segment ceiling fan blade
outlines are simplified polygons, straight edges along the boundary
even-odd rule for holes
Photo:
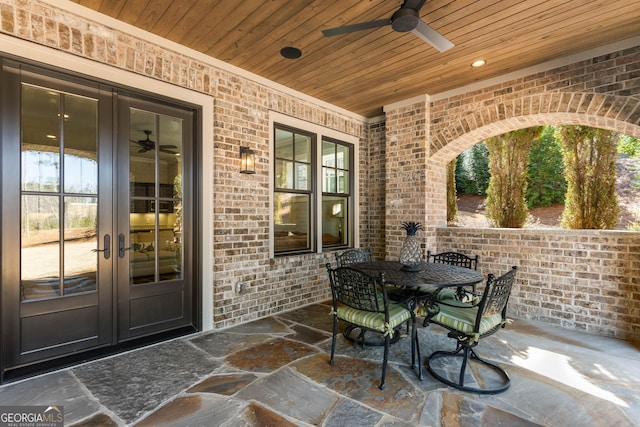
[[[160,148],[159,151],[161,152],[168,153],[174,155],[178,154],[177,152],[166,149]]]
[[[415,29],[411,31],[415,35],[431,45],[439,51],[443,52],[455,46],[455,45],[423,21],[421,19]]]
[[[323,36],[332,36],[350,33],[353,32],[381,27],[386,25],[390,25],[391,23],[390,19],[379,20],[366,22],[355,24],[348,25],[340,27],[330,29],[322,30]]]
[[[177,149],[178,147],[174,145],[159,145],[160,149],[166,148],[164,149],[171,148]]]

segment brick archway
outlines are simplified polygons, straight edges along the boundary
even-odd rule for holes
[[[640,101],[634,98],[611,95],[597,95],[585,93],[552,93],[525,97],[491,105],[463,114],[456,120],[452,120],[449,126],[439,129],[432,139],[430,160],[437,164],[447,163],[463,151],[477,143],[491,137],[515,130],[533,126],[561,124],[568,125],[582,125],[606,129],[640,138]]]
[[[579,124],[608,129],[634,136],[640,137],[640,47],[634,46],[544,71],[518,77],[485,87],[431,100],[429,107],[429,159],[437,162],[451,160],[460,152],[483,139],[517,129],[535,125],[558,124]]]

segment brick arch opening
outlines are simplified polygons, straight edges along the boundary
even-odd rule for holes
[[[526,111],[517,112],[513,105],[531,104],[531,96],[511,101],[509,109],[501,102],[486,106],[458,104],[465,112],[446,111],[446,103],[439,105],[445,111],[431,125],[431,149],[427,164],[431,179],[427,183],[428,207],[426,216],[428,228],[425,244],[436,251],[451,250],[480,255],[482,273],[506,272],[513,265],[519,266],[517,287],[512,291],[509,310],[513,317],[537,320],[625,339],[636,337],[639,321],[637,301],[633,304],[633,294],[638,292],[637,278],[640,273],[637,264],[640,233],[614,230],[499,229],[466,228],[446,227],[446,164],[464,150],[485,139],[514,130],[532,126],[558,124],[597,127],[640,137],[640,101],[628,96],[603,96],[580,93],[537,96],[546,99],[579,99],[580,102],[541,103]]]
[[[533,104],[530,96],[505,103],[501,103],[485,107],[462,116],[447,127],[438,131],[432,142],[430,160],[437,164],[445,164],[470,147],[488,138],[506,133],[514,130],[543,125],[582,125],[610,130],[640,138],[640,101],[627,97],[608,95],[596,95],[580,93],[565,93],[539,97],[547,101]],[[526,114],[514,107],[516,105],[536,105],[535,111]]]

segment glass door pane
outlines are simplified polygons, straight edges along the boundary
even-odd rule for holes
[[[183,119],[134,108],[130,108],[130,125],[129,162],[130,166],[129,229],[130,254],[129,259],[129,279],[130,285],[144,284],[182,279],[182,197]]]
[[[22,84],[21,141],[21,297],[23,301],[56,297],[85,292],[95,292],[97,288],[97,268],[98,264],[97,217],[98,172],[97,161],[97,100],[26,84]]]

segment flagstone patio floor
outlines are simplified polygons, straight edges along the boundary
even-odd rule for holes
[[[339,335],[335,364],[329,365],[332,323],[329,304],[315,304],[293,311],[219,331],[195,334],[4,385],[0,389],[0,405],[58,405],[64,408],[65,426],[329,426],[333,427],[400,426],[640,426],[640,344],[565,329],[533,321],[517,319],[493,336],[483,339],[477,349],[478,353],[504,367],[511,376],[511,386],[506,392],[495,395],[482,395],[455,390],[436,381],[426,372],[422,382],[410,367],[410,339],[403,338],[391,347],[385,391],[379,390],[382,348],[355,346]],[[440,327],[418,328],[423,358],[435,350],[455,348],[455,344]]]

